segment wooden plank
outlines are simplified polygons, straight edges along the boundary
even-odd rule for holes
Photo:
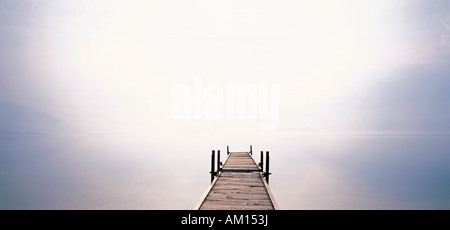
[[[228,199],[224,200],[218,199],[209,199],[204,202],[204,205],[207,204],[211,206],[216,205],[225,205],[244,206],[272,206],[273,209],[273,207],[271,202],[269,199],[263,200],[232,200]]]
[[[259,180],[259,178],[251,177],[232,176],[226,177],[227,176],[223,176],[221,181],[243,181],[259,183],[263,184],[262,181]],[[243,174],[251,174],[249,173],[240,173]]]
[[[238,181],[234,181],[236,182],[230,182],[226,183],[220,182],[222,183],[218,183],[214,186],[221,187],[230,187],[228,188],[237,187],[245,187],[249,188],[256,187],[263,187],[265,186],[261,183],[253,183],[249,184],[245,183],[242,183]]]
[[[242,191],[255,192],[259,192],[261,191],[266,192],[266,189],[263,187],[258,187],[240,186],[232,186],[234,187],[226,186],[213,186],[215,187],[214,191],[228,191],[233,192]],[[210,193],[212,191],[211,189]]]
[[[263,186],[265,185],[261,182],[260,181],[256,181],[252,178],[248,179],[244,178],[223,178],[223,180],[221,180],[217,183],[220,184],[248,184],[249,186],[254,185]]]
[[[266,194],[224,194],[210,193],[208,199],[209,200],[225,200],[227,201],[240,200],[249,201],[247,200],[254,201],[266,201],[270,202],[270,199],[268,195]]]
[[[232,172],[225,172],[221,173],[221,177],[223,178],[227,177],[231,177],[248,178],[246,177],[251,178],[260,178],[259,173],[237,173],[230,171]]]
[[[201,209],[204,210],[273,210],[273,207],[271,206],[258,206],[256,205],[252,206],[248,205],[233,205],[215,204],[204,204]]]
[[[262,185],[263,185],[262,181],[259,180],[259,178],[240,177],[239,177],[222,177],[219,183],[234,181],[235,182],[243,182],[254,183],[258,183]],[[241,173],[244,174],[248,174],[246,173]]]
[[[215,190],[210,192],[211,195],[215,194],[230,195],[247,195],[245,194],[253,195],[251,194],[260,195],[268,195],[265,191],[265,190],[254,191],[240,190]]]

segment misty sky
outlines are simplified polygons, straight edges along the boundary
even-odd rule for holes
[[[271,150],[272,164],[271,188],[282,209],[411,208],[449,208],[449,135],[450,127],[450,0],[348,0],[274,1],[268,0],[210,1],[70,0],[0,0],[0,189],[0,208],[106,208],[183,209],[194,207],[209,182],[208,168],[210,151],[230,145],[235,151],[245,151],[251,143],[256,150]],[[242,104],[245,111],[258,111],[239,118],[239,110],[228,120],[229,86],[255,86],[257,103]],[[180,102],[187,102],[174,111],[191,111],[187,119],[176,119],[173,108]],[[260,129],[269,118],[275,118],[277,126],[269,131]],[[90,135],[58,136],[54,130],[64,134],[81,133]]]
[[[364,132],[390,128],[389,121],[390,109],[400,110],[401,117],[408,116],[412,124],[440,112],[447,114],[449,93],[444,89],[448,84],[450,45],[450,3],[446,1],[403,0],[395,1],[167,1],[157,3],[151,1],[0,1],[0,99],[31,107],[48,113],[60,119],[93,132],[133,132],[152,129],[162,133],[190,127],[195,120],[175,122],[171,115],[172,87],[178,84],[192,85],[195,77],[201,77],[206,84],[278,84],[280,88],[279,130],[288,129],[360,130],[357,120],[364,123]],[[412,111],[421,106],[397,107],[419,95],[413,87],[420,91],[422,86],[427,106],[436,111],[429,114],[417,114]],[[258,131],[257,127],[236,121],[230,123],[214,121],[197,121],[206,131],[211,124],[224,128],[229,126]],[[393,129],[399,133],[410,124],[404,124]],[[374,99],[383,105],[377,105],[365,102]],[[442,90],[438,95],[431,95],[436,87]],[[445,123],[445,133],[449,125],[445,118],[440,120]],[[343,112],[342,118],[329,115]],[[310,127],[316,123],[328,125]],[[440,125],[433,124],[434,131]]]

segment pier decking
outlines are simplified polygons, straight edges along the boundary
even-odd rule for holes
[[[271,210],[278,209],[277,205],[270,190],[266,180],[269,174],[267,169],[265,174],[262,168],[263,154],[261,151],[261,160],[260,165],[256,163],[251,155],[251,152],[229,152],[226,160],[222,167],[220,167],[221,163],[218,163],[218,169],[215,173],[213,169],[212,172],[216,176],[198,204],[195,209],[202,210]],[[212,161],[212,169],[214,167],[214,153],[213,151]],[[219,151],[218,162],[220,161],[220,153]],[[267,160],[269,159],[267,155]]]

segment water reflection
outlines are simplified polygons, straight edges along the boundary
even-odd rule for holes
[[[0,209],[192,209],[209,184],[209,156],[212,149],[226,151],[226,144],[230,145],[231,150],[247,150],[247,143],[252,144],[254,152],[270,150],[271,154],[271,188],[281,209],[448,209],[450,205],[450,158],[448,153],[450,149],[450,136],[442,135],[310,135],[282,136],[275,138],[263,138],[241,137],[238,143],[225,143],[221,140],[208,140],[208,144],[196,143],[181,140],[175,143],[167,140],[106,135],[100,136],[56,137],[52,136],[22,137],[0,137]]]

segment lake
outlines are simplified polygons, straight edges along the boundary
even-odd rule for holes
[[[34,135],[24,136],[0,136],[0,209],[193,209],[209,185],[210,179],[209,171],[211,150],[221,150],[223,161],[226,155],[226,146],[230,144],[230,151],[247,151],[252,143],[256,162],[259,162],[259,151],[271,151],[271,170],[270,186],[280,209],[450,209],[450,136],[446,135],[317,135],[278,134],[262,136],[241,136],[225,139],[213,137],[185,140],[178,138],[156,137],[138,137],[131,135],[89,135],[67,136]]]

